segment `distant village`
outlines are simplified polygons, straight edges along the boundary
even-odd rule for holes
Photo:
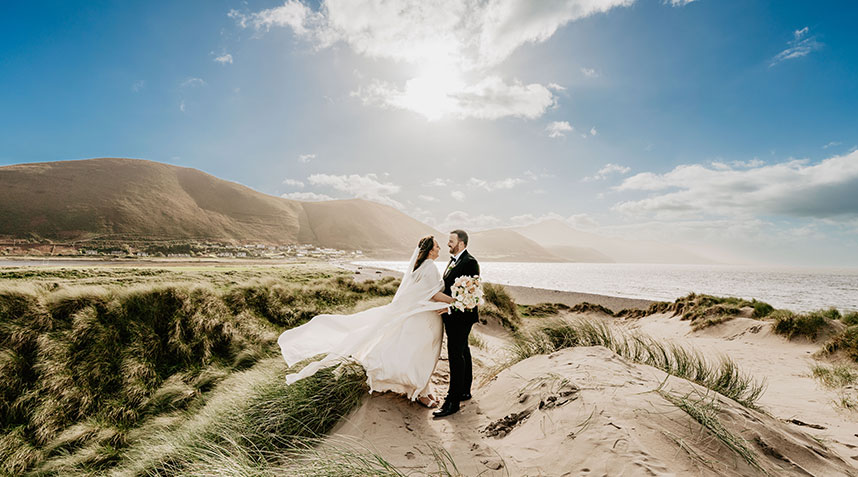
[[[106,243],[70,244],[50,244],[22,241],[16,242],[0,243],[0,256],[75,256],[133,258],[161,257],[166,258],[201,258],[306,259],[331,260],[363,258],[363,251],[348,251],[329,248],[323,248],[308,244],[279,245],[257,244],[248,244],[228,245],[216,243],[173,243],[169,244],[157,243],[116,244]]]

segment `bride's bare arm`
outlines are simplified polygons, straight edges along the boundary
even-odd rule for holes
[[[453,298],[448,295],[447,295],[442,292],[437,292],[431,299],[432,301],[436,301],[446,303],[453,303]]]

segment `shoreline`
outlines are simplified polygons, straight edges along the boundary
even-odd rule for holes
[[[645,309],[659,300],[653,300],[621,297],[588,293],[556,290],[525,286],[503,285],[515,302],[522,305],[533,305],[541,303],[561,303],[570,307],[585,302],[604,306],[616,312],[626,309]],[[401,279],[403,273],[389,269],[359,265],[352,263],[340,263],[339,267],[354,273],[355,281],[364,281],[388,276]]]
[[[147,267],[168,266],[229,265],[269,265],[274,266],[283,265],[330,264],[335,266],[338,264],[323,260],[301,259],[303,260],[252,258],[242,259],[199,257],[174,257],[170,258],[164,257],[131,258],[127,259],[119,258],[53,257],[0,257],[0,268],[41,267],[47,268],[54,267],[84,266]],[[51,262],[43,264],[39,262]]]

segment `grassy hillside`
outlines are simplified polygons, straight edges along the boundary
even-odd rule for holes
[[[152,445],[150,439],[183,429],[193,417],[200,419],[200,409],[209,409],[209,400],[226,392],[219,384],[262,360],[268,376],[232,398],[244,403],[242,409],[228,408],[234,418],[243,412],[263,412],[265,403],[284,393],[304,392],[324,399],[323,388],[339,380],[311,380],[291,390],[280,383],[287,370],[275,342],[279,333],[320,313],[353,309],[361,300],[387,301],[398,284],[392,279],[358,284],[336,269],[310,268],[258,267],[254,269],[201,269],[188,271],[190,278],[174,270],[137,270],[138,276],[126,269],[86,269],[77,277],[70,270],[39,270],[28,276],[17,276],[11,271],[0,277],[0,436],[0,472],[7,474],[64,475],[115,470],[130,465],[127,454]],[[135,474],[169,473],[184,466],[180,456],[162,448],[156,454],[134,457]],[[305,437],[325,432],[339,419],[338,411],[328,415],[306,420]],[[346,387],[331,389],[328,399],[342,408],[345,389],[359,397],[361,388],[353,376]],[[278,411],[280,418],[290,422],[296,416]],[[280,432],[289,422],[274,423]]]
[[[164,240],[211,240],[229,243],[242,242],[260,242],[272,244],[302,243],[349,250],[358,249],[377,255],[408,256],[420,237],[435,233],[432,228],[390,207],[362,200],[342,200],[319,203],[305,203],[262,194],[242,185],[222,180],[197,170],[142,160],[104,158],[87,160],[26,164],[0,167],[0,238],[23,238],[36,237],[59,241],[103,239]]]
[[[308,220],[311,242],[322,246],[346,250],[353,249],[368,251],[378,256],[407,259],[421,238],[433,234],[442,245],[446,243],[446,234],[441,234],[430,227],[389,206],[367,201],[354,199],[331,201],[302,203]]]
[[[148,161],[125,159],[93,159],[89,160],[16,165],[0,168],[0,235],[26,237],[32,234],[58,240],[87,239],[113,236],[158,239],[187,238],[191,239],[254,240],[287,243],[298,240],[302,210],[299,203],[265,195],[240,185],[221,180],[199,171]]]

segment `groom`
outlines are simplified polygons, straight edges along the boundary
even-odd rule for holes
[[[472,364],[468,341],[469,334],[473,325],[478,321],[478,310],[476,307],[465,311],[451,310],[443,315],[443,321],[447,337],[448,360],[450,369],[449,386],[448,393],[443,404],[438,411],[433,412],[434,417],[444,417],[458,412],[460,408],[460,402],[471,399],[470,389],[472,381]],[[479,276],[479,265],[476,259],[468,253],[466,249],[468,242],[468,235],[465,231],[456,229],[450,233],[448,245],[451,258],[443,277],[445,289],[443,293],[452,296],[451,288],[459,276]]]

